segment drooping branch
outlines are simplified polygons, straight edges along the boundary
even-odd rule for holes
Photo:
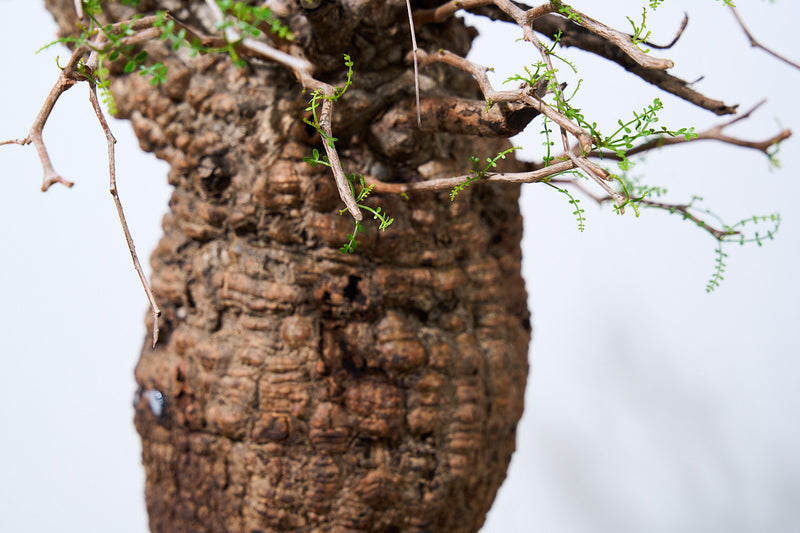
[[[740,234],[740,232],[726,227],[716,227],[712,225],[692,212],[692,205],[684,203],[669,203],[653,200],[645,196],[636,200],[637,207],[647,207],[667,211],[671,213],[679,213],[683,219],[692,221],[697,226],[704,230],[714,237],[716,240],[721,241],[728,237]],[[594,194],[579,182],[569,179],[554,178],[549,182],[555,184],[565,184],[576,188],[599,205],[616,199],[611,196],[599,196]]]
[[[90,101],[102,128],[107,141],[109,172],[109,191],[112,196],[125,237],[128,248],[135,268],[145,292],[152,311],[153,321],[152,346],[156,345],[159,335],[159,319],[161,312],[153,294],[150,284],[142,268],[136,252],[134,242],[127,223],[116,185],[115,139],[109,127],[97,97],[96,87],[94,83],[90,83]]]
[[[688,25],[689,19],[688,14],[684,13],[684,17],[678,30],[672,40],[668,44],[664,45],[659,45],[652,42],[648,40],[644,41],[644,45],[651,48],[663,50],[672,48],[679,40],[683,34]]]
[[[159,330],[158,320],[160,312],[149,283],[140,263],[116,187],[116,168],[114,148],[116,141],[109,127],[97,97],[96,85],[92,76],[98,66],[100,52],[107,43],[107,34],[99,31],[88,44],[82,44],[77,47],[60,73],[43,106],[36,118],[28,136],[24,139],[4,142],[0,144],[14,143],[25,145],[33,142],[44,171],[42,191],[46,191],[56,182],[71,188],[74,184],[60,176],[55,170],[51,162],[42,137],[43,129],[58,99],[62,94],[80,81],[87,81],[90,87],[89,96],[90,104],[98,119],[107,141],[107,154],[109,169],[109,190],[113,198],[131,257],[135,268],[148,299],[153,315],[153,346],[157,342]],[[140,32],[120,39],[121,44],[128,45],[156,38],[158,34],[150,25],[155,21],[154,17],[134,21],[127,26]],[[118,24],[112,26],[112,30],[122,27]],[[84,14],[79,10],[78,14],[80,18]],[[77,1],[76,6],[82,5]]]

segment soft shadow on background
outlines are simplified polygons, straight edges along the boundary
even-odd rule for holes
[[[523,187],[525,273],[533,312],[532,370],[512,468],[482,532],[790,532],[800,520],[796,497],[800,492],[800,393],[799,291],[796,273],[800,226],[794,205],[800,195],[798,137],[785,143],[779,155],[783,168],[771,171],[764,156],[707,141],[650,155],[635,168],[649,182],[667,187],[674,202],[698,195],[729,223],[750,215],[780,212],[784,220],[777,239],[762,246],[730,247],[726,280],[713,295],[703,291],[714,265],[714,240],[678,217],[655,212],[617,216],[582,199],[588,218],[586,231],[580,234],[564,196],[543,186]],[[80,86],[63,95],[44,132],[53,163],[76,187],[39,193],[41,170],[32,147],[0,146],[3,192],[0,226],[2,304],[0,315],[0,532],[142,532],[147,531],[139,443],[132,424],[133,371],[144,336],[146,302],[132,267],[107,186],[105,140],[88,105],[87,88]],[[730,132],[751,139],[767,138],[785,126],[800,131],[796,94],[800,73],[751,48],[722,2],[669,0],[648,18],[655,42],[669,42],[686,9],[692,16],[686,34],[672,50],[651,53],[676,60],[675,74],[697,82],[697,90],[747,109],[765,96],[770,100],[756,115]],[[69,54],[59,47],[34,56],[33,51],[52,39],[56,28],[39,2],[0,0],[0,38],[5,74],[0,89],[0,139],[24,137],[57,75],[56,56]],[[665,126],[704,128],[724,120],[668,96],[611,65],[571,49],[562,53],[578,65],[583,84],[574,104],[607,129],[658,97],[665,103]],[[140,152],[127,123],[112,123],[118,142],[118,184],[138,250],[145,261],[160,236],[160,222],[167,205],[166,165]],[[472,60],[496,68],[495,84],[538,59],[532,47],[513,42],[521,35],[515,27],[482,23]],[[758,38],[799,61],[800,52],[794,41],[800,4],[741,1],[739,8]],[[629,28],[625,15],[637,17],[646,1],[573,2],[574,6],[617,28]],[[539,121],[517,143],[526,147],[523,157],[540,158]],[[559,74],[575,88],[578,78],[562,70]]]

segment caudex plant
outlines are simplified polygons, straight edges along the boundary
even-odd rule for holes
[[[582,198],[610,205],[620,215],[652,208],[672,213],[706,231],[717,243],[717,264],[707,288],[713,291],[724,277],[726,243],[764,242],[778,230],[779,215],[750,215],[736,223],[724,223],[694,198],[682,203],[669,202],[664,189],[632,177],[637,155],[679,144],[714,141],[761,152],[772,160],[788,129],[758,142],[727,135],[726,128],[751,116],[755,108],[710,128],[660,126],[665,107],[658,97],[643,109],[620,109],[614,126],[600,125],[579,106],[583,89],[564,85],[559,72],[580,69],[563,51],[574,46],[622,66],[627,72],[719,117],[736,114],[736,107],[709,97],[668,72],[674,62],[656,55],[679,40],[687,21],[667,47],[650,43],[646,16],[664,1],[649,1],[630,21],[630,33],[614,29],[559,0],[529,5],[505,0],[398,2],[315,0],[248,2],[228,0],[47,0],[71,53],[26,138],[3,143],[34,144],[44,170],[43,188],[73,184],[54,170],[41,135],[60,94],[83,81],[107,140],[111,190],[134,261],[151,304],[153,341],[145,347],[135,375],[143,398],[159,398],[157,410],[137,401],[136,422],[148,476],[147,504],[153,531],[331,530],[336,531],[474,531],[480,526],[513,452],[515,424],[521,414],[530,330],[520,266],[518,184],[537,183],[561,192],[582,231],[587,224]],[[112,115],[130,119],[143,146],[170,163],[174,192],[162,242],[153,257],[152,290],[139,265],[115,185],[114,141],[100,101]],[[456,15],[459,9],[513,26],[538,57],[496,89],[483,67],[465,58],[474,35]],[[541,133],[540,160],[520,162],[507,139],[528,128]],[[719,9],[736,10],[728,0]],[[758,45],[736,14],[743,31]]]

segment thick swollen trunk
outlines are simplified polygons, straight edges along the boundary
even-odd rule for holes
[[[147,49],[170,68],[166,85],[154,88],[140,75],[120,76],[113,85],[120,116],[130,118],[143,148],[170,162],[169,181],[175,188],[163,226],[165,234],[152,259],[154,292],[163,311],[160,343],[144,347],[135,375],[142,393],[134,420],[142,439],[150,527],[153,532],[360,531],[477,531],[502,481],[515,444],[515,427],[523,408],[529,326],[520,263],[521,222],[517,186],[471,186],[451,203],[447,192],[369,197],[396,219],[383,234],[368,222],[353,256],[337,250],[353,227],[342,207],[329,169],[302,162],[321,142],[302,121],[307,98],[288,69],[259,61],[237,70],[224,55],[191,58],[159,44]],[[283,3],[298,43],[319,68],[315,75],[333,83],[344,76],[343,51],[355,60],[354,85],[337,105],[333,125],[345,168],[390,182],[462,174],[470,169],[469,156],[492,156],[507,145],[502,140],[417,130],[413,110],[413,76],[409,66],[410,39],[404,1],[304,2],[319,8],[303,12],[299,2]],[[466,52],[473,35],[459,20],[418,28],[421,48]],[[422,89],[431,95],[476,98],[472,79],[441,65],[423,70]],[[175,16],[202,24],[202,2],[163,2]],[[75,28],[72,0],[47,0],[65,32]],[[110,2],[106,13],[114,20],[129,14],[128,9]]]

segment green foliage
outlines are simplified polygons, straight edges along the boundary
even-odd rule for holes
[[[629,17],[626,17],[632,27],[634,33],[631,38],[634,45],[636,46],[645,53],[650,52],[649,48],[644,48],[640,45],[646,41],[651,36],[651,31],[646,29],[646,22],[647,8],[642,8],[642,18],[640,27],[637,25],[634,20]]]
[[[346,80],[344,86],[336,89],[332,95],[326,95],[322,90],[318,89],[312,92],[309,104],[304,110],[312,113],[312,119],[304,119],[305,123],[313,127],[322,138],[332,147],[338,139],[327,134],[320,123],[318,115],[318,110],[322,104],[323,100],[329,100],[334,102],[343,96],[352,83],[353,69],[354,64],[351,58],[348,54],[343,54],[344,60],[347,69]]]
[[[380,206],[373,208],[364,202],[373,189],[373,185],[367,186],[364,177],[359,174],[357,178],[355,172],[347,176],[348,182],[358,207],[373,214],[373,220],[380,220],[379,230],[384,231],[395,221],[384,212]],[[357,243],[356,239],[359,232],[366,232],[363,226],[357,219],[355,222],[355,228],[352,234],[347,234],[348,241],[340,248],[341,252],[347,254],[353,253],[356,249]],[[346,214],[347,209],[345,208],[340,210],[340,215]],[[355,190],[358,186],[358,191]]]
[[[725,226],[725,235],[719,239],[715,251],[715,266],[711,277],[707,283],[705,291],[709,293],[714,291],[724,279],[724,274],[727,267],[726,259],[729,255],[723,251],[724,244],[728,242],[737,242],[742,245],[753,241],[762,247],[764,240],[772,240],[780,227],[781,218],[779,214],[775,213],[769,215],[748,217],[731,226]],[[767,224],[765,233],[760,233],[757,229]],[[751,233],[745,232],[752,228]]]
[[[557,83],[554,69],[549,68],[545,62],[541,61],[524,68],[524,74],[517,74],[508,78],[506,82],[517,81],[536,87],[544,84],[552,99],[546,103],[588,132],[592,136],[596,150],[613,152],[617,156],[621,175],[614,177],[625,201],[613,208],[620,214],[625,207],[631,207],[638,218],[642,208],[658,208],[678,215],[710,233],[717,241],[715,268],[706,288],[709,293],[719,286],[724,277],[727,254],[724,249],[725,244],[736,241],[740,244],[751,242],[760,243],[774,237],[780,222],[780,216],[774,215],[749,217],[731,226],[724,225],[711,211],[698,208],[695,204],[701,199],[695,197],[686,205],[676,205],[659,202],[659,198],[667,193],[666,189],[642,183],[639,178],[631,178],[626,174],[635,165],[628,157],[628,153],[636,147],[660,138],[683,136],[687,141],[697,137],[693,127],[685,127],[674,130],[658,125],[660,113],[665,106],[658,97],[640,111],[633,111],[631,119],[617,119],[617,127],[608,135],[603,134],[596,122],[589,120],[580,109],[571,103],[580,88],[580,82],[571,95],[566,97]],[[579,200],[573,196],[567,188],[558,187],[549,181],[556,176],[551,176],[543,182],[568,197],[578,224],[579,231],[584,231],[586,219]],[[552,134],[551,122],[547,117],[543,117],[542,133],[544,138],[545,153],[542,157],[545,167],[551,165],[555,157],[552,150],[555,144]],[[646,28],[646,8],[639,25],[629,18],[634,33],[632,40],[637,46],[646,41],[650,33]],[[556,34],[553,45],[545,48],[546,52],[575,71],[574,65],[567,60],[554,54],[553,50],[561,35]],[[760,226],[772,224],[766,231],[745,233],[745,226]],[[463,182],[451,193],[451,197],[477,179],[473,175]],[[767,152],[772,165],[778,165],[777,156],[778,144]],[[714,229],[706,221],[709,217],[716,219],[722,229]],[[650,7],[656,9],[664,0],[650,0]],[[574,170],[568,172],[578,176],[582,175]]]
[[[225,47],[218,49],[209,49],[210,52],[224,52],[228,54],[236,66],[241,68],[246,65],[246,61],[239,56],[235,47],[245,38],[257,38],[263,35],[259,25],[268,25],[272,33],[285,40],[293,40],[294,36],[288,28],[272,12],[269,8],[265,7],[250,6],[245,2],[229,0],[216,0],[217,5],[225,16],[223,20],[216,23],[215,27],[223,31],[229,28],[234,29],[240,37],[235,41],[227,42]]]
[[[568,19],[580,24],[582,21],[580,17],[571,7],[567,5],[563,5],[560,0],[551,0],[551,3],[560,6],[558,11]]]
[[[333,148],[338,139],[329,135],[325,132],[319,119],[318,111],[324,100],[335,102],[341,98],[352,84],[354,62],[348,54],[343,54],[344,62],[347,69],[344,86],[336,88],[332,95],[327,95],[320,89],[312,91],[308,106],[304,109],[311,112],[311,119],[304,119],[305,123],[313,127],[324,141]],[[364,202],[373,189],[372,185],[367,186],[363,175],[352,173],[346,176],[354,199],[359,208],[372,214],[374,220],[379,220],[379,230],[384,231],[395,221],[385,213],[380,206],[374,208]],[[354,252],[357,246],[357,234],[366,230],[361,222],[356,220],[353,234],[347,234],[347,242],[339,248],[342,253],[349,254]],[[313,148],[311,157],[307,156],[302,159],[311,166],[322,165],[330,168],[331,164],[327,156],[321,155],[318,149]],[[340,215],[344,214],[349,210],[345,208],[340,210]]]
[[[667,189],[657,186],[642,184],[640,177],[629,177],[626,172],[621,175],[614,175],[624,194],[626,201],[619,205],[614,205],[614,209],[618,214],[627,206],[632,207],[637,218],[641,215],[640,208],[645,200],[651,198],[660,198],[668,193]]]
[[[723,243],[720,241],[715,249],[715,266],[711,277],[707,282],[705,290],[708,293],[712,292],[719,287],[724,278],[725,270],[727,266],[725,260],[729,255],[723,251]]]
[[[469,157],[473,167],[472,174],[459,183],[451,190],[450,197],[451,202],[455,200],[456,196],[462,191],[467,188],[470,184],[483,178],[489,170],[497,167],[497,162],[501,159],[505,159],[507,155],[522,147],[516,146],[498,153],[495,157],[486,159],[487,164],[481,168],[479,158],[475,156]]]
[[[656,126],[664,103],[657,99],[627,120],[618,119],[616,129],[609,135],[603,135],[596,122],[591,121],[572,102],[581,87],[580,80],[570,96],[566,97],[556,78],[557,71],[542,60],[524,68],[524,73],[509,77],[505,82],[522,82],[537,89],[536,93],[553,95],[548,105],[591,134],[596,150],[613,152],[619,159],[620,176],[613,176],[626,201],[614,207],[618,212],[629,205],[638,217],[642,208],[658,208],[678,215],[710,233],[717,241],[714,270],[705,290],[710,293],[721,284],[727,267],[725,245],[737,241],[740,245],[755,241],[760,247],[765,240],[772,240],[780,225],[780,215],[751,216],[728,227],[711,211],[697,207],[698,196],[682,206],[655,201],[668,192],[664,188],[645,184],[627,174],[634,165],[628,158],[629,151],[656,138],[684,136],[687,141],[695,137],[694,128],[686,127],[675,130]],[[87,22],[78,36],[62,38],[47,45],[43,49],[56,43],[90,46],[100,33],[105,39],[102,49],[95,49],[98,64],[92,70],[83,63],[78,64],[78,73],[95,84],[111,114],[116,114],[116,105],[110,89],[109,62],[124,61],[123,72],[150,77],[150,85],[158,85],[166,80],[167,70],[163,63],[148,64],[148,54],[125,41],[135,34],[132,21],[117,25],[101,24],[98,19],[102,13],[102,0],[82,0]],[[157,12],[153,27],[160,30],[160,40],[168,42],[174,50],[188,48],[192,56],[201,53],[227,53],[235,65],[243,67],[246,63],[235,50],[242,39],[263,37],[262,27],[283,40],[295,39],[289,29],[267,7],[250,5],[245,1],[215,0],[225,18],[215,26],[220,30],[231,29],[238,33],[239,39],[216,48],[204,46],[198,39],[188,42],[188,31],[163,11]],[[334,102],[340,99],[352,84],[354,63],[345,53],[346,78],[344,84],[329,94],[319,90],[312,91],[306,109],[312,116],[304,122],[314,127],[328,147],[334,147],[338,139],[325,132],[320,120],[320,107],[326,100]],[[380,208],[369,205],[367,200],[373,189],[359,173],[345,175],[357,206],[373,216],[382,232],[395,221]],[[472,173],[450,191],[450,201],[473,183],[484,178],[508,154],[520,148],[515,146],[481,162],[478,157],[471,157]],[[554,175],[543,182],[567,197],[581,233],[585,230],[585,212],[571,192],[550,182]],[[628,17],[633,31],[632,42],[644,52],[650,51],[641,46],[650,37],[645,6],[639,23]],[[548,166],[554,161],[551,121],[543,115],[544,167]],[[366,231],[361,221],[355,221],[355,227],[339,250],[344,254],[356,251],[358,234]],[[562,36],[559,30],[544,52],[577,73],[576,65],[554,52]],[[583,21],[577,12],[559,0],[550,0],[564,17],[579,24]],[[302,158],[307,164],[331,167],[330,160],[315,147],[311,156]],[[777,144],[767,151],[771,164],[777,166]],[[655,11],[665,0],[648,0],[649,7]],[[714,229],[705,221],[710,217],[716,219],[721,229]],[[141,0],[120,0],[124,5],[137,6]],[[729,7],[734,7],[732,0],[716,0]],[[566,173],[582,176],[575,169]],[[487,110],[494,104],[487,100]]]
[[[729,255],[724,251],[726,244],[737,243],[741,245],[754,242],[760,246],[767,240],[772,240],[780,227],[781,218],[779,214],[761,215],[754,215],[741,220],[732,225],[725,224],[720,217],[710,210],[696,206],[703,199],[695,195],[687,204],[679,205],[648,201],[648,197],[655,198],[666,195],[666,189],[641,184],[638,179],[632,179],[624,176],[616,176],[629,201],[614,208],[618,210],[627,205],[632,206],[638,218],[641,208],[647,208],[663,210],[676,215],[700,228],[705,230],[717,240],[715,251],[715,265],[711,276],[706,285],[706,292],[711,292],[718,288],[724,279],[724,274],[727,267],[726,259]],[[712,218],[720,229],[712,229],[707,220]]]
[[[683,136],[687,141],[697,136],[693,127],[686,127],[675,130],[670,130],[662,126],[659,130],[652,126],[659,121],[658,112],[663,109],[663,104],[659,98],[655,98],[652,104],[644,108],[640,113],[632,112],[633,118],[625,122],[618,120],[618,129],[608,136],[602,137],[597,144],[598,148],[604,148],[614,151],[621,159],[619,165],[622,170],[628,170],[634,165],[627,157],[626,152],[634,147],[636,142],[645,140],[652,136],[666,136],[670,137]]]
[[[576,216],[579,231],[582,232],[585,230],[585,224],[586,220],[584,215],[585,211],[579,206],[580,200],[572,195],[568,189],[564,188],[560,188],[546,180],[544,183],[568,197],[568,201],[575,209],[572,214]]]
[[[244,37],[259,38],[263,33],[258,26],[263,24],[269,26],[271,32],[282,39],[293,41],[294,37],[289,28],[282,23],[279,18],[275,16],[269,8],[265,7],[250,6],[246,2],[229,0],[215,0],[224,14],[231,15],[236,21],[226,20],[216,25],[220,29],[233,27]]]
[[[319,164],[329,167],[331,167],[330,163],[327,156],[320,157],[319,149],[314,148],[312,151],[312,157],[307,156],[302,159],[308,164],[313,167]]]

